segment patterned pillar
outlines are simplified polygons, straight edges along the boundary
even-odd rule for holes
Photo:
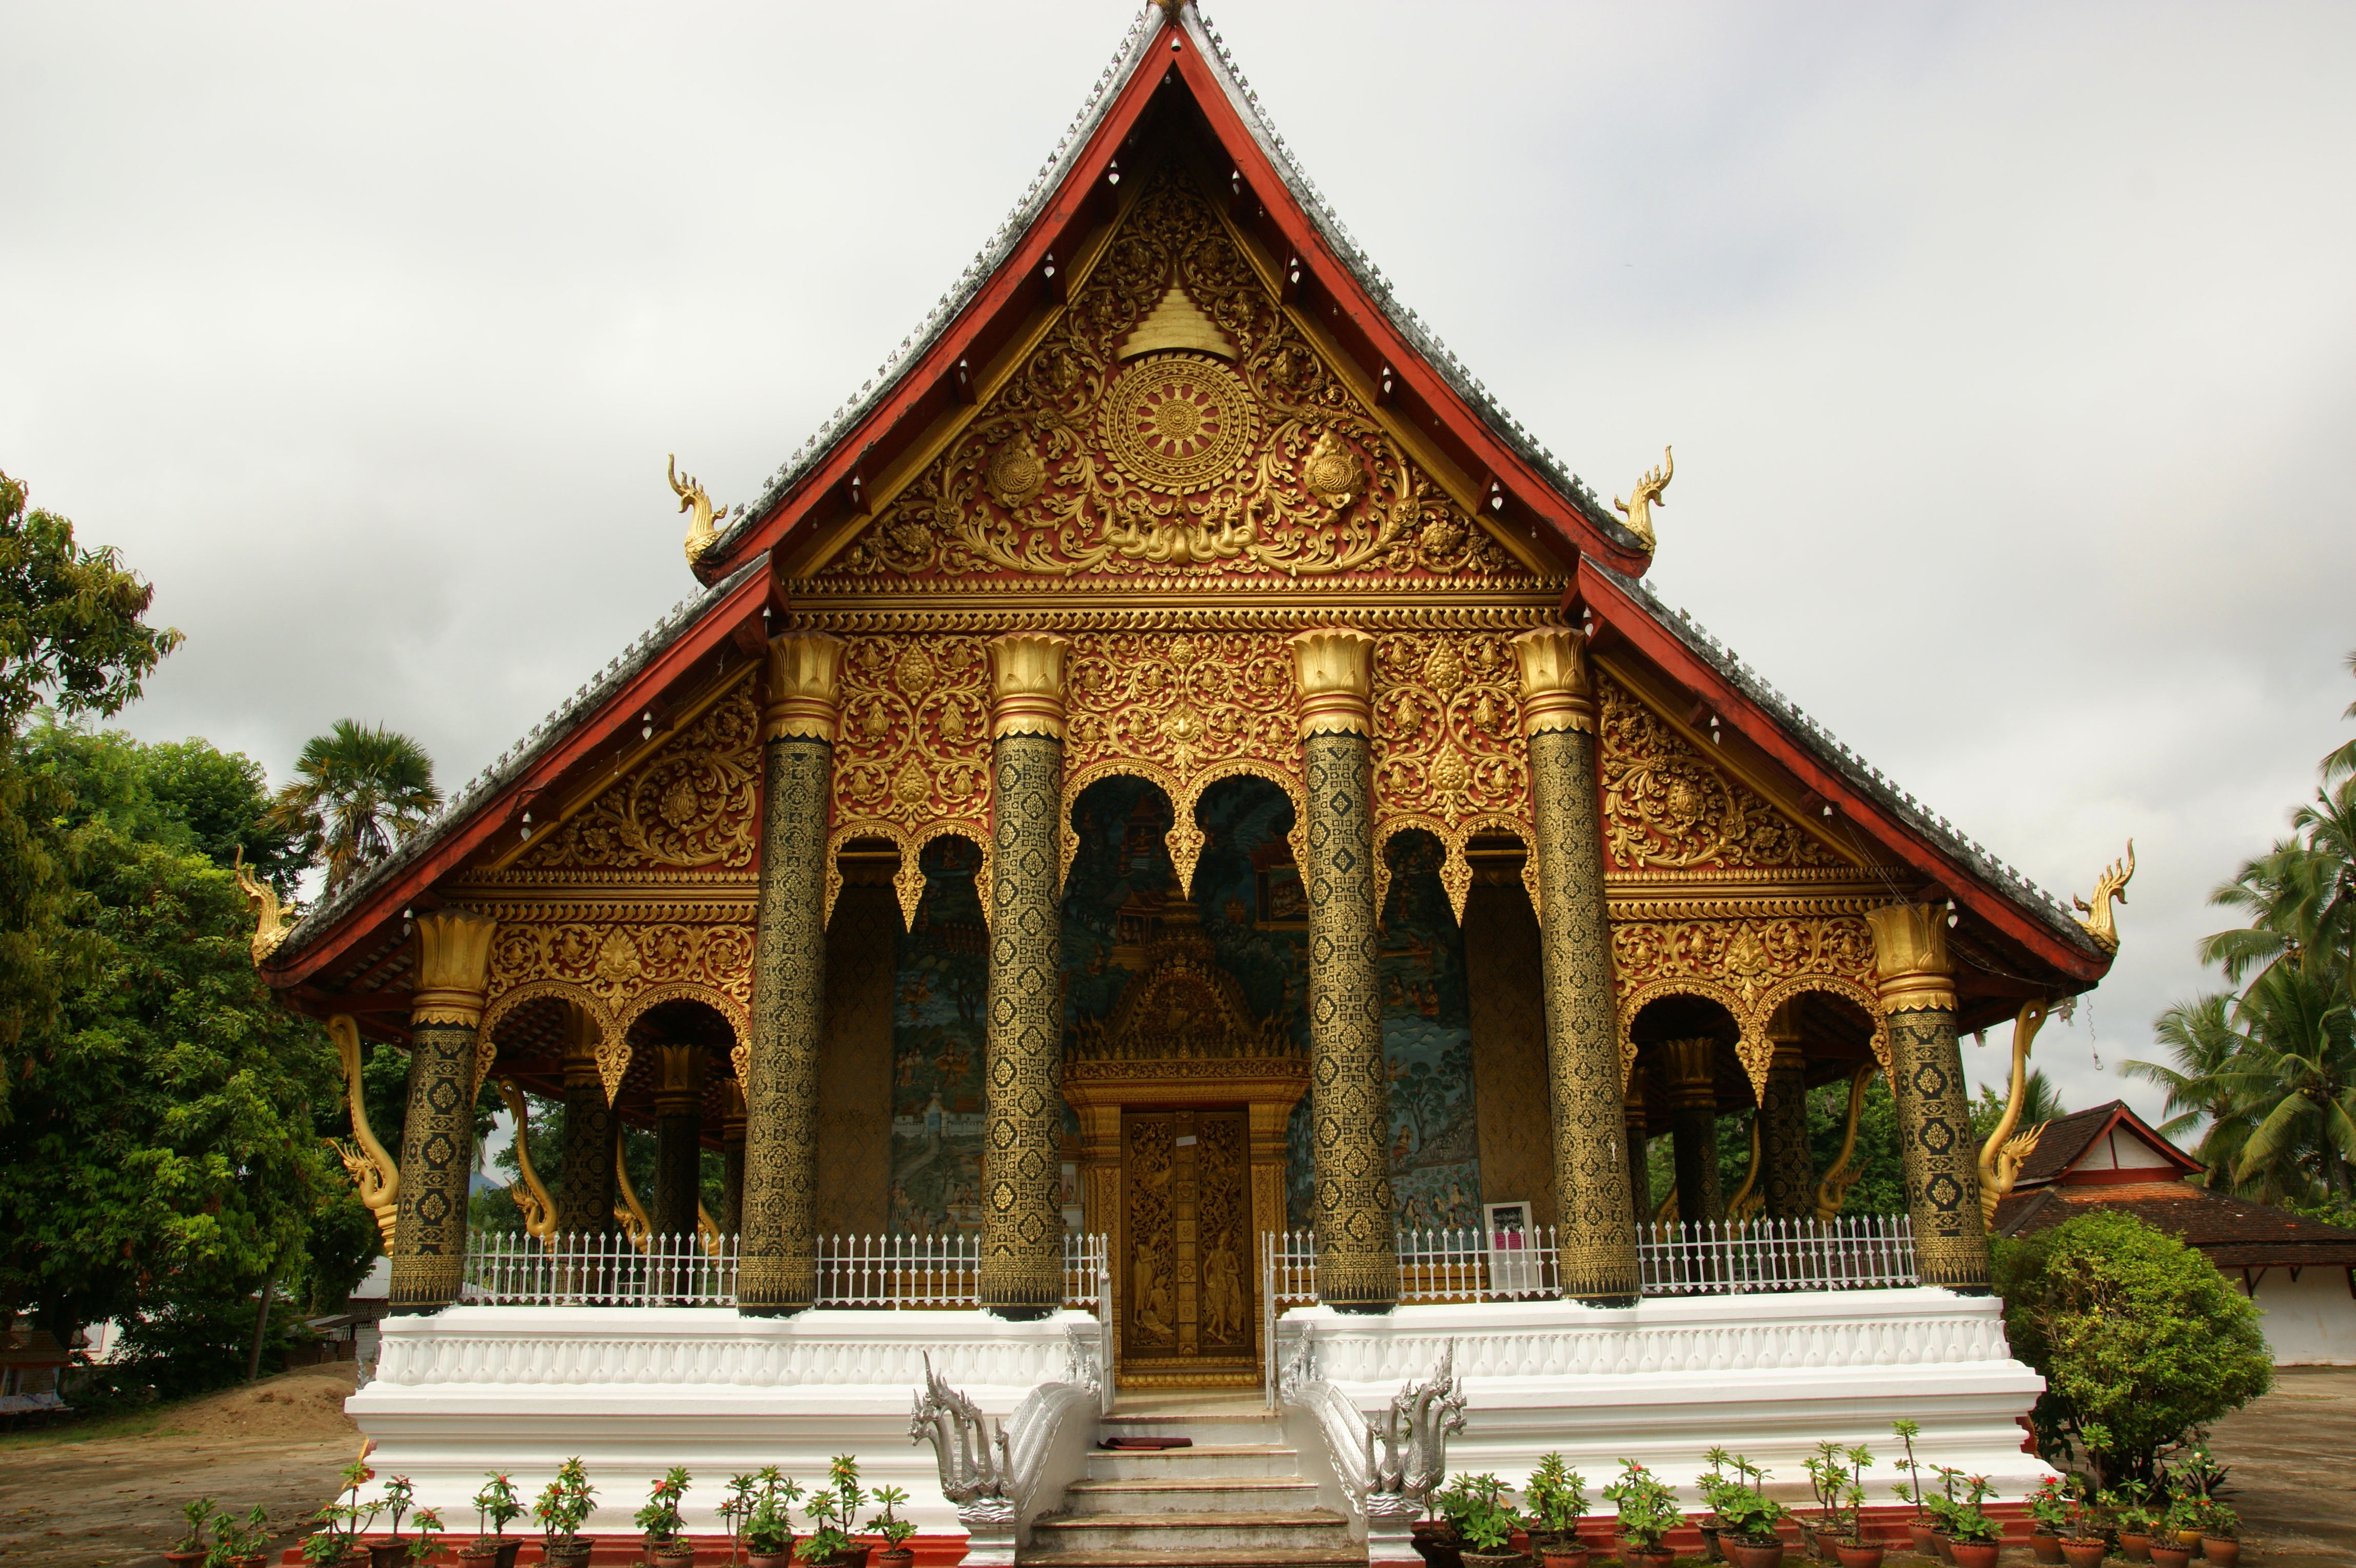
[[[760,864],[753,975],[754,1015],[746,1099],[745,1168],[737,1307],[745,1316],[776,1316],[799,1312],[813,1300],[814,1133],[825,968],[825,854],[841,641],[821,633],[788,632],[771,639],[767,651],[762,734],[764,758]]]
[[[661,1236],[692,1236],[697,1230],[701,1183],[701,1047],[692,1045],[663,1045],[659,1048],[659,1077],[654,1100],[658,1137],[653,1230]]]
[[[739,1235],[742,1224],[746,1125],[745,1102],[741,1087],[733,1077],[723,1082],[723,1208],[718,1226],[724,1236]]]
[[[614,1160],[615,1120],[594,1053],[600,1036],[594,1019],[577,1010],[568,1014],[563,1065],[565,1126],[558,1198],[558,1230],[564,1233],[600,1234],[612,1230],[617,1191]]]
[[[1887,1018],[1905,1183],[1922,1282],[1972,1294],[1986,1294],[1989,1285],[1989,1251],[1979,1194],[1975,1146],[1956,1033],[1956,999],[1945,942],[1946,913],[1944,905],[1896,905],[1870,910],[1866,917],[1874,933],[1879,1002]]]
[[[1762,1157],[1764,1163],[1766,1216],[1773,1219],[1798,1220],[1813,1218],[1815,1175],[1810,1145],[1805,1076],[1806,1061],[1796,1002],[1787,1002],[1776,1010],[1766,1029],[1773,1049],[1762,1112]]]
[[[1651,1220],[1654,1199],[1650,1188],[1648,1114],[1644,1098],[1644,1069],[1640,1063],[1630,1073],[1624,1093],[1627,1167],[1630,1178],[1632,1217],[1640,1232]]]
[[[1515,638],[1531,779],[1542,906],[1543,979],[1547,1034],[1563,1293],[1596,1305],[1634,1305],[1640,1291],[1630,1176],[1624,1157],[1624,1097],[1602,873],[1595,714],[1581,633],[1563,627],[1541,627]]]
[[[472,1176],[477,1032],[484,1003],[495,920],[468,911],[452,910],[419,916],[411,1021],[412,1045],[390,1295],[392,1312],[434,1313],[457,1300],[466,1251],[469,1179]]]
[[[1059,1198],[1063,1011],[1058,883],[1066,639],[1044,633],[1012,633],[988,644],[993,693],[992,741],[994,851],[990,897],[983,1171],[984,1206],[979,1294],[983,1305],[1003,1318],[1026,1319],[1048,1316],[1063,1305],[1062,1225]]]
[[[1667,1060],[1678,1219],[1685,1223],[1719,1223],[1725,1218],[1715,1122],[1716,1109],[1715,1062],[1719,1043],[1708,1037],[1666,1041],[1662,1047]]]
[[[1370,750],[1373,637],[1352,628],[1323,628],[1302,632],[1291,639],[1301,704],[1305,768],[1307,865],[1300,868],[1309,899],[1310,1007],[1317,1283],[1322,1302],[1342,1311],[1384,1313],[1396,1303],[1398,1284],[1388,1150],[1389,1122],[1377,953]]]

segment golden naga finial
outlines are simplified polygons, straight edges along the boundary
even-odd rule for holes
[[[1765,1210],[1765,1193],[1761,1184],[1762,1162],[1760,1119],[1754,1114],[1751,1126],[1749,1167],[1744,1181],[1735,1194],[1725,1203],[1725,1219],[1730,1223],[1741,1223],[1756,1218]]]
[[[2113,899],[2123,905],[2126,900],[2126,888],[2136,867],[2132,839],[2128,841],[2125,859],[2114,863],[2098,876],[2091,899],[2073,897],[2072,904],[2082,913],[2077,921],[2105,953],[2116,953],[2120,944],[2111,908]]]
[[[329,1019],[327,1026],[339,1051],[354,1137],[352,1144],[334,1139],[326,1140],[349,1173],[359,1197],[378,1223],[384,1252],[390,1257],[393,1244],[400,1187],[398,1166],[372,1133],[364,1103],[360,1047],[356,1023],[350,1015],[337,1014]]]
[[[297,916],[293,905],[282,905],[276,890],[243,867],[241,844],[236,851],[232,867],[235,882],[256,917],[256,929],[251,941],[252,961],[258,969],[284,942]]]
[[[1862,1105],[1869,1083],[1879,1069],[1878,1063],[1867,1062],[1852,1075],[1842,1146],[1815,1188],[1813,1215],[1819,1222],[1828,1222],[1839,1214],[1850,1189],[1862,1178],[1864,1166],[1850,1167],[1858,1139]]]
[[[522,1180],[509,1188],[521,1214],[526,1233],[545,1245],[554,1234],[557,1223],[555,1204],[533,1167],[529,1150],[528,1133],[529,1106],[520,1090],[510,1080],[502,1078],[496,1083],[501,1097],[515,1120],[514,1144]]]
[[[2049,1004],[2041,999],[2024,1004],[2017,1015],[2012,1042],[2012,1068],[2009,1094],[2005,1112],[1979,1151],[1978,1165],[1984,1219],[1991,1223],[1999,1202],[2013,1190],[2023,1165],[2033,1153],[2047,1124],[2043,1123],[2015,1135],[2026,1096],[2029,1058],[2034,1037],[2050,1013]]]
[[[1628,528],[1637,536],[1642,549],[1649,555],[1656,547],[1656,535],[1649,513],[1654,505],[1666,505],[1663,493],[1674,475],[1673,453],[1665,446],[1663,465],[1642,477],[1633,489],[1632,500],[1623,502],[1615,496],[1612,506],[1625,516]]]
[[[680,511],[691,513],[684,545],[686,558],[691,566],[698,562],[719,536],[714,521],[715,508],[704,488],[691,476],[681,477],[676,470],[676,456],[669,456],[669,477],[670,487],[680,499]]]
[[[651,1220],[631,1180],[624,1155],[624,1124],[616,1118],[615,1124],[614,1158],[619,1200],[614,1209],[615,1219],[632,1247],[642,1254],[648,1252],[652,1236]]]

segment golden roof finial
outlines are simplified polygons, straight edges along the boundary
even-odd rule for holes
[[[383,1251],[389,1256],[394,1240],[400,1186],[397,1164],[375,1136],[366,1111],[359,1040],[355,1019],[340,1013],[328,1019],[327,1029],[337,1047],[346,1084],[348,1104],[354,1137],[350,1144],[332,1138],[325,1140],[341,1161],[353,1181],[357,1195],[378,1225]]]
[[[2047,1124],[2043,1122],[2023,1133],[2016,1133],[2028,1092],[2029,1063],[2034,1037],[2050,1013],[2049,1003],[2040,999],[2025,1003],[2018,1012],[2012,1043],[2012,1062],[2008,1101],[1998,1122],[1983,1144],[1978,1158],[1984,1220],[1992,1223],[1998,1203],[2015,1188],[2022,1166],[2036,1149]]]
[[[1656,535],[1650,518],[1652,505],[1666,505],[1663,493],[1674,474],[1673,456],[1670,447],[1665,446],[1663,465],[1643,476],[1633,489],[1632,500],[1623,502],[1615,496],[1612,506],[1625,516],[1628,528],[1639,540],[1641,548],[1649,554],[1656,548]]]
[[[284,942],[296,918],[293,905],[282,906],[277,891],[243,866],[241,844],[235,853],[232,870],[236,883],[256,918],[256,929],[251,941],[252,960],[258,969]]]
[[[671,489],[680,499],[680,511],[691,513],[684,545],[685,555],[691,566],[698,562],[718,538],[714,519],[714,506],[704,489],[692,476],[680,476],[676,468],[676,457],[674,453],[669,459],[669,478]]]
[[[2136,869],[2132,838],[2128,841],[2125,859],[2112,864],[2097,879],[2091,899],[2073,897],[2072,904],[2081,912],[2077,921],[2105,953],[2116,953],[2120,944],[2111,908],[2112,901],[2126,903],[2126,887]]]

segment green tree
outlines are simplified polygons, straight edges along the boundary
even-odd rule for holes
[[[2022,1110],[2015,1129],[2023,1133],[2069,1114],[2059,1093],[2041,1069],[2032,1069],[2025,1080]],[[2008,1104],[2008,1095],[1994,1085],[1984,1084],[1971,1109],[1975,1139],[1984,1142],[2000,1122]]]
[[[280,831],[299,835],[311,861],[326,865],[327,893],[337,891],[423,825],[442,800],[429,756],[413,738],[381,726],[370,728],[346,718],[336,722],[330,733],[307,741],[296,763],[296,779],[281,790],[272,821]]]
[[[2203,1254],[2127,1214],[2095,1211],[2020,1240],[1995,1243],[1996,1288],[2004,1300],[2007,1334],[2015,1354],[2048,1380],[2030,1418],[2047,1455],[2083,1455],[2103,1487],[2128,1478],[2147,1479],[2168,1452],[2271,1387],[2274,1373],[2255,1306],[2230,1286]]]

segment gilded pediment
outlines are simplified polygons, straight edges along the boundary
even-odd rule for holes
[[[1840,867],[1859,864],[1858,857],[1840,854],[1689,740],[1671,723],[1617,681],[1600,675],[1596,682],[1601,742],[1600,764],[1607,862],[1615,870],[1692,871]]]
[[[814,592],[970,588],[991,577],[1041,588],[1104,586],[1142,576],[1215,585],[1329,583],[1340,579],[1526,589],[1538,581],[1420,465],[1280,305],[1210,202],[1177,174],[1162,173],[1139,197],[1053,324],[961,430],[809,585]]]
[[[513,870],[549,872],[571,869],[600,872],[703,868],[747,870],[755,864],[758,718],[754,682],[740,678],[702,713],[604,787],[512,863]]]

